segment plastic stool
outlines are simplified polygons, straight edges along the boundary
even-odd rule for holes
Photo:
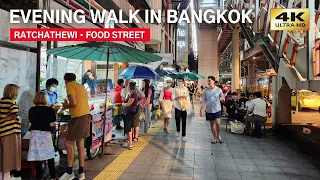
[[[266,139],[266,127],[265,123],[255,122],[256,123],[251,122],[250,135],[252,135],[252,130],[255,130],[255,134],[257,137],[261,137],[262,136],[261,133],[262,133],[264,133],[263,134]],[[263,126],[263,132],[262,132],[261,132],[262,128],[262,124]]]

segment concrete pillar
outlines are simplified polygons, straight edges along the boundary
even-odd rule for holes
[[[220,68],[218,56],[217,28],[215,27],[200,27],[199,37],[200,35],[198,46],[199,44],[198,53],[198,73],[206,78],[199,80],[199,85],[197,86],[204,86],[204,87],[208,86],[207,81],[207,77],[210,76],[214,76],[218,81],[219,79],[219,68]]]
[[[279,76],[273,76],[272,79],[272,124],[273,128],[276,128],[278,116],[278,99],[279,83]]]
[[[232,33],[232,91],[236,91],[235,92],[239,91],[240,87],[239,88],[240,80],[240,42],[240,25],[237,24],[233,30]]]
[[[276,127],[280,124],[291,124],[292,120],[291,107],[291,93],[292,91],[287,83],[283,77],[279,76],[275,76],[273,77],[272,78],[272,97],[273,95],[272,102],[272,120],[273,128],[278,128]]]

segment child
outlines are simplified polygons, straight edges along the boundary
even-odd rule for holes
[[[51,179],[56,179],[55,172],[54,161],[55,153],[52,140],[51,131],[53,125],[56,120],[56,115],[54,109],[48,106],[48,95],[44,92],[38,92],[35,96],[33,102],[35,106],[30,108],[29,113],[29,120],[31,124],[30,131],[30,141],[28,155],[28,161],[35,161],[35,164],[37,180],[41,180],[43,175],[42,170],[42,161],[48,160],[49,172]]]
[[[20,91],[20,87],[14,84],[7,84],[4,89],[3,97],[0,101],[0,160],[0,180],[9,180],[11,179],[10,175],[10,171],[15,170],[20,171],[21,167],[21,126],[19,120],[18,111],[18,107],[15,101]],[[17,177],[12,179],[18,179]]]

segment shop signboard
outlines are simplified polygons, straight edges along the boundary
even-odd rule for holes
[[[178,58],[178,62],[188,62],[188,47],[189,49],[188,40],[188,24],[184,21],[180,22],[182,23],[178,23],[177,35],[178,43],[177,41]]]
[[[99,147],[100,146],[101,146],[102,139],[103,133],[102,119],[100,114],[96,114],[98,115],[92,115],[92,149],[95,149]]]
[[[104,139],[105,143],[111,141],[112,139],[112,109],[110,109],[106,112],[105,121],[105,137]]]

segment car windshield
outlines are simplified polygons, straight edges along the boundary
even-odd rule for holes
[[[303,92],[303,95],[306,96],[320,96],[320,94],[317,92]]]

